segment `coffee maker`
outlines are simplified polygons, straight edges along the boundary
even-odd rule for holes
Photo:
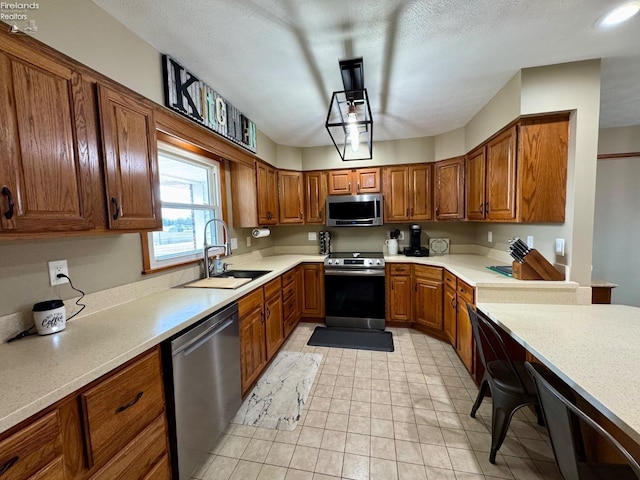
[[[410,246],[404,248],[403,252],[405,256],[425,257],[429,256],[429,252],[428,248],[421,246],[421,226],[413,223],[410,227]]]

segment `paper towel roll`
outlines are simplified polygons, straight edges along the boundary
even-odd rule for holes
[[[256,228],[252,230],[252,236],[255,238],[260,238],[269,236],[271,232],[269,228]]]

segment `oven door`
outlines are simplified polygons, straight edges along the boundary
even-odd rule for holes
[[[385,275],[384,270],[375,270],[371,269],[353,270],[325,269],[325,290],[326,324],[329,327],[360,328],[385,330]]]

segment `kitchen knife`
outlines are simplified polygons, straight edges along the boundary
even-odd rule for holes
[[[517,262],[522,263],[523,263],[523,258],[519,251],[518,251],[512,246],[510,250],[510,253],[511,255]]]
[[[524,249],[518,242],[514,243],[513,247],[516,252],[518,252],[519,255],[523,260],[525,256],[526,257],[529,252],[529,250],[525,247]]]
[[[523,242],[520,238],[517,238],[516,240],[516,244],[520,246],[521,248],[525,253],[525,255],[529,253],[530,251],[530,249],[527,244]]]

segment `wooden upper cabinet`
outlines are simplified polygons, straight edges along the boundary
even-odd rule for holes
[[[303,172],[280,170],[277,173],[278,178],[279,212],[279,223],[284,224],[300,224],[304,223],[303,204]]]
[[[461,219],[465,218],[464,203],[465,194],[464,189],[464,157],[450,159],[441,161],[434,163],[435,191],[435,215],[437,220],[444,220]]]
[[[392,167],[383,167],[383,185],[385,222],[402,221],[409,221],[410,213],[409,201],[410,197],[409,188],[409,170],[407,166],[396,166]]]
[[[230,162],[232,213],[233,224],[234,228],[252,228],[259,225],[258,218],[258,208],[256,178],[256,168],[237,162]]]
[[[485,215],[489,220],[508,221],[516,219],[516,149],[517,127],[513,126],[487,143],[486,150],[486,190]]]
[[[256,171],[258,223],[261,225],[274,225],[278,223],[278,183],[276,170],[268,165],[261,162],[256,162]]]
[[[377,193],[381,192],[381,169],[377,167],[375,168],[366,168],[350,170],[332,170],[328,172],[328,193],[331,195],[348,194],[356,194]]]
[[[520,120],[518,136],[518,173],[517,186],[518,208],[518,222],[564,222],[565,215],[569,128],[569,118],[568,114]]]
[[[93,199],[90,160],[85,109],[91,99],[85,98],[81,75],[45,56],[30,51],[27,59],[0,52],[0,122],[3,131],[0,143],[0,231],[23,232],[87,230],[93,227],[92,210]],[[94,195],[100,195],[99,189]]]
[[[308,224],[325,224],[325,214],[327,191],[327,177],[326,172],[320,171],[304,172],[304,185],[305,191],[304,195],[305,203],[305,222]]]
[[[433,195],[432,181],[433,173],[433,164],[429,163],[409,166],[409,183],[410,205],[410,220],[417,221],[426,221],[433,220],[433,205],[432,201]]]
[[[162,229],[162,224],[158,168],[156,132],[153,109],[141,101],[122,94],[100,84],[98,88],[105,170],[106,196],[109,227],[113,229]]]
[[[466,172],[467,218],[470,220],[483,220],[485,217],[485,174],[486,170],[485,166],[486,162],[485,148],[484,146],[467,155]]]

